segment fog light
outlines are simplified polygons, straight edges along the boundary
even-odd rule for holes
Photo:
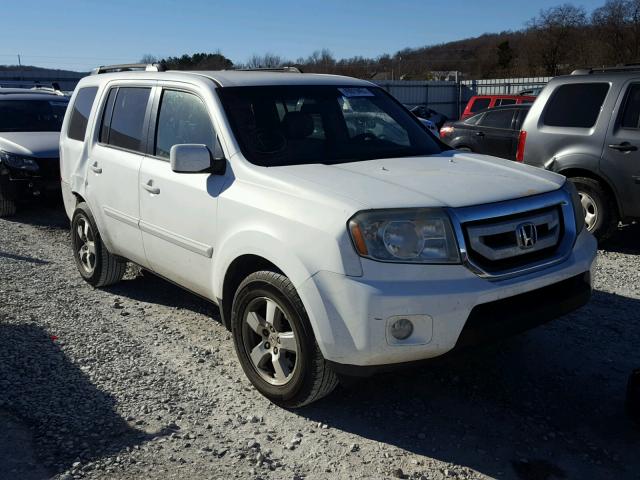
[[[405,318],[402,318],[392,323],[390,331],[393,337],[399,340],[403,340],[408,338],[413,332],[413,325],[411,321]]]

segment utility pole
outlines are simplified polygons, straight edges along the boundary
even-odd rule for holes
[[[20,79],[22,82],[23,78],[21,66],[21,55],[19,54],[17,54],[18,59],[18,63],[20,76]]]

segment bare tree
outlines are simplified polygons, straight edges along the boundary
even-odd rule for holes
[[[632,54],[629,42],[629,28],[631,13],[631,2],[624,0],[608,0],[603,6],[598,8],[592,13],[591,22],[593,27],[605,50],[603,58],[604,62],[611,62],[616,64],[628,62]]]
[[[286,62],[281,56],[271,53],[265,53],[264,55],[260,55],[254,54],[248,61],[245,66],[248,68],[279,68],[291,62]]]
[[[585,27],[587,23],[587,17],[584,8],[575,6],[570,3],[540,11],[538,16],[529,21],[529,33],[535,35],[540,63],[548,75],[557,75],[567,62],[573,49],[574,41],[577,40],[580,29]]]
[[[139,63],[146,64],[154,64],[159,62],[159,59],[155,56],[151,54],[144,54],[141,59]]]

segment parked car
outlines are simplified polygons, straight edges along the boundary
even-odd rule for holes
[[[201,72],[121,71],[112,66],[80,80],[64,122],[61,139],[63,197],[71,225],[72,250],[80,275],[93,286],[103,287],[120,281],[129,260],[219,305],[222,323],[230,329],[240,364],[253,385],[271,401],[291,408],[307,404],[331,392],[341,375],[365,375],[404,363],[432,358],[471,344],[521,331],[573,310],[589,301],[596,241],[583,227],[581,204],[572,184],[561,175],[497,158],[454,151],[428,133],[400,103],[373,83],[348,77],[289,73],[233,71]]]
[[[530,108],[530,104],[522,104],[520,105],[504,106],[486,110],[464,120],[445,125],[440,129],[440,138],[450,146],[459,150],[491,155],[515,161],[519,137],[520,127]]]
[[[425,105],[419,105],[411,108],[410,107],[410,111],[419,118],[431,121],[435,126],[439,129],[447,122],[448,118],[447,116],[430,108]]]
[[[475,95],[469,100],[461,116],[460,120],[463,120],[483,110],[500,106],[525,104],[534,102],[536,98],[535,96],[527,95]]]
[[[31,197],[60,192],[59,149],[59,133],[69,99],[57,95],[22,89],[0,89],[0,218],[16,213],[16,203]]]
[[[616,229],[620,220],[627,221],[640,218],[640,69],[636,67],[576,71],[573,75],[553,78],[540,95],[530,111],[523,125],[518,150],[518,160],[566,175],[577,186],[584,208],[587,228],[601,240],[607,239]]]

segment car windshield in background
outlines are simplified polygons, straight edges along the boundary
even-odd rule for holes
[[[67,101],[57,100],[0,100],[0,132],[60,132],[67,105]]]
[[[442,151],[440,144],[422,127],[416,119],[381,90],[375,87],[292,86],[262,86],[258,87],[228,87],[217,90],[243,154],[250,162],[263,166],[275,166],[319,163],[330,164],[386,158],[436,154]]]

